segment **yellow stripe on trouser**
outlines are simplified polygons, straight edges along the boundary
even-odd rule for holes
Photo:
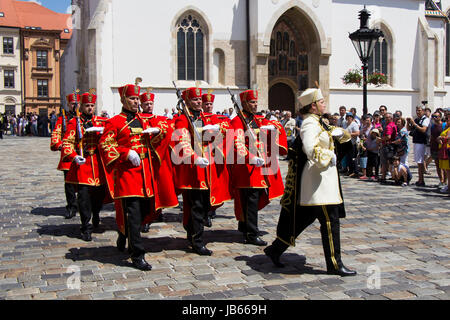
[[[328,213],[326,207],[327,206],[322,206],[322,207],[326,220],[328,235],[329,243],[330,247],[331,259],[334,266],[337,271],[339,269],[335,258],[334,249],[333,239],[332,238],[331,225]]]

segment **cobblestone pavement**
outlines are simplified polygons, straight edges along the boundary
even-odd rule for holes
[[[0,181],[0,299],[237,299],[250,300],[274,299],[278,300],[339,299],[450,299],[450,241],[449,198],[437,193],[434,188],[401,187],[360,181],[346,177],[342,178],[348,218],[341,221],[342,253],[344,264],[359,271],[356,277],[342,278],[326,274],[318,222],[309,227],[297,241],[297,247],[289,249],[281,259],[287,266],[283,269],[276,269],[263,252],[263,248],[244,245],[233,215],[233,207],[231,202],[220,209],[211,229],[207,229],[205,236],[208,246],[215,253],[210,257],[200,257],[188,249],[184,231],[180,222],[181,214],[179,208],[164,211],[164,222],[152,224],[150,233],[145,234],[146,258],[154,268],[149,273],[133,269],[127,255],[118,252],[115,247],[116,233],[113,207],[108,204],[101,213],[101,230],[94,234],[91,244],[79,239],[79,216],[69,221],[64,219],[65,205],[62,173],[55,171],[60,155],[49,151],[49,138],[7,138],[0,142],[0,160],[2,170]],[[260,213],[260,229],[264,231],[263,240],[273,242],[280,208],[279,201],[275,201]],[[80,270],[80,289],[69,289],[68,284],[77,284],[73,279]],[[427,185],[432,186],[438,182],[434,174],[425,177]],[[287,170],[287,162],[282,161],[283,175]]]

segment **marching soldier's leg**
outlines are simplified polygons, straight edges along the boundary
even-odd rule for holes
[[[205,206],[206,199],[209,203],[209,191],[191,190],[187,190],[187,201],[189,201],[190,206],[191,210],[187,228],[188,235],[188,239],[191,243],[194,251],[200,255],[211,255],[212,251],[208,250],[205,246],[203,242],[203,236],[205,219],[209,208]]]
[[[356,275],[356,272],[348,269],[344,266],[341,260],[340,235],[340,226],[338,206],[332,205],[317,207],[317,216],[321,224],[321,229],[322,241],[327,268],[327,274],[334,274],[342,276],[351,276]]]
[[[292,235],[294,241],[298,238],[301,233],[316,220],[316,213],[311,211],[307,208],[303,207],[304,208],[297,207],[297,211],[302,213],[295,216],[295,222],[294,229],[292,229],[292,217],[283,208],[280,214],[280,219],[277,228],[277,239],[273,242],[271,246],[267,247],[264,251],[268,257],[270,257],[273,263],[278,267],[285,267],[279,260],[281,256],[289,247],[290,235]]]
[[[259,246],[264,246],[268,244],[259,237],[258,220],[258,205],[262,189],[241,189],[242,191],[241,195],[245,197],[244,211],[244,216],[245,214],[244,241],[245,244],[251,244]]]
[[[127,198],[125,201],[126,206],[125,210],[127,217],[127,228],[129,249],[131,250],[131,255],[132,261],[134,266],[139,269],[144,271],[148,271],[153,268],[146,262],[145,257],[145,250],[142,239],[141,234],[142,214],[141,207],[142,209],[141,202],[144,199],[134,198]]]
[[[90,223],[92,211],[91,205],[90,194],[90,187],[86,185],[81,185],[81,183],[78,187],[78,205],[80,213],[81,223],[81,236],[84,241],[91,241],[92,239],[91,234],[93,230],[92,226]]]
[[[100,212],[103,206],[103,202],[105,198],[106,193],[106,189],[105,186],[95,187],[91,188],[91,196],[92,218],[93,227],[97,228],[99,227],[100,219]]]
[[[117,247],[119,251],[124,252],[125,250],[127,237],[128,235],[126,234],[128,229],[127,226],[127,216],[126,212],[123,213],[124,217],[125,233],[124,235],[122,232],[118,231],[118,238],[116,242]],[[121,207],[125,209],[126,209],[126,205],[125,200],[121,200]]]
[[[77,199],[75,189],[75,185],[71,184],[65,183],[65,192],[67,205],[66,208],[66,213],[65,218],[67,219],[71,219],[75,217],[77,210],[78,212]],[[64,171],[64,178],[66,178],[68,171]]]

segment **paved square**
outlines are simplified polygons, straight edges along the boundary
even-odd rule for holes
[[[0,181],[0,299],[255,299],[279,299],[294,300],[319,299],[450,299],[450,198],[437,193],[434,188],[401,187],[342,178],[348,218],[341,221],[341,239],[343,261],[347,266],[357,270],[359,276],[347,278],[326,275],[318,221],[307,229],[297,241],[297,247],[289,249],[281,259],[287,266],[283,269],[276,269],[263,252],[263,248],[243,245],[242,235],[238,232],[231,201],[220,209],[211,229],[206,229],[205,238],[214,254],[210,257],[200,257],[188,249],[179,208],[164,211],[164,222],[152,224],[150,233],[144,234],[147,253],[146,258],[153,267],[151,272],[142,272],[132,268],[127,255],[118,252],[115,246],[116,230],[113,205],[106,206],[101,213],[101,231],[93,235],[93,242],[85,243],[79,237],[79,216],[69,221],[64,219],[65,203],[62,173],[55,170],[60,154],[49,151],[49,138],[6,138],[0,141],[0,161],[2,170]],[[265,232],[263,240],[273,242],[280,208],[279,201],[275,201],[259,213],[259,228]],[[427,185],[432,186],[438,183],[433,165],[433,175],[426,176]],[[287,162],[281,161],[283,176],[287,171]],[[77,274],[81,281],[77,289]],[[414,175],[418,169],[413,165]]]

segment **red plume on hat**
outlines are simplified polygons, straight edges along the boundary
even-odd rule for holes
[[[212,94],[213,90],[208,90],[208,93],[203,95],[202,98],[203,103],[207,103],[209,102],[214,103],[215,99],[215,95]]]
[[[95,104],[97,99],[97,95],[95,95],[96,91],[95,89],[90,89],[89,92],[84,93],[81,98],[81,102],[84,104],[91,103]]]
[[[155,96],[156,95],[150,92],[153,89],[149,88],[146,91],[146,93],[142,93],[144,94],[140,95],[140,99],[141,103],[145,103],[149,101],[150,101],[154,102]]]
[[[78,94],[73,93],[68,95],[67,96],[66,98],[68,103],[69,104],[76,102],[79,103],[81,100],[81,96]],[[76,99],[75,97],[76,95]]]

